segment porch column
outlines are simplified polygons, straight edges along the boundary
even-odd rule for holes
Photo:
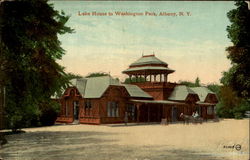
[[[212,111],[213,119],[215,119],[215,106],[212,106]]]
[[[150,73],[150,83],[152,80],[152,75]]]
[[[161,111],[163,111],[161,109],[162,105],[158,104],[160,105],[157,105],[158,112],[157,117],[156,116],[157,121],[161,121],[162,117]],[[158,120],[158,118],[159,118],[159,119]]]
[[[160,74],[160,83],[162,80],[162,74]]]
[[[148,105],[148,122],[150,122],[150,105]]]
[[[207,122],[207,106],[205,106],[205,116]]]
[[[140,117],[140,105],[138,104],[136,104],[137,114],[137,123],[141,120],[139,119]]]
[[[167,82],[167,74],[165,74],[164,77],[164,81]]]

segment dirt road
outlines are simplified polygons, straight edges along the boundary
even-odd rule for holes
[[[248,160],[249,152],[249,119],[239,120],[233,120],[222,120],[219,122],[210,122],[194,125],[195,124],[185,125],[181,124],[161,125],[134,125],[130,124],[126,126],[122,124],[118,125],[57,125],[49,127],[33,128],[24,129],[25,133],[6,136],[9,143],[3,146],[0,150],[0,156],[5,160],[54,160],[104,160],[192,160]]]

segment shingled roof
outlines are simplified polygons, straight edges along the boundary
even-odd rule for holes
[[[171,94],[169,98],[167,99],[172,100],[181,101],[185,101],[188,96],[188,95],[192,94],[195,95],[197,94],[188,87],[184,85],[179,85],[175,87],[173,92]]]
[[[87,78],[87,83],[86,85],[84,98],[100,98],[109,86],[110,85],[118,85],[120,84],[119,80],[115,79],[110,76],[103,76],[99,77],[95,77]]]
[[[129,75],[136,74],[146,75],[147,74],[169,74],[174,72],[175,71],[169,68],[168,69],[168,65],[166,62],[162,61],[153,55],[147,55],[143,56],[136,61],[130,65],[129,64],[129,68],[123,71],[122,73],[129,74]]]
[[[209,94],[211,94],[215,96],[216,98],[216,94],[207,88],[205,87],[194,87],[190,89],[193,91],[198,95],[201,102],[205,102],[206,99]]]
[[[148,56],[143,56],[129,66],[131,67],[141,65],[146,65],[155,64],[159,64],[168,65],[168,64],[162,61],[153,55],[146,55]]]
[[[124,87],[125,85],[125,87],[128,92],[130,96],[136,98],[134,97],[139,98],[152,98],[152,96],[151,96],[147,93],[142,90],[142,89],[135,85],[129,84],[122,84]]]
[[[85,78],[76,78],[78,79],[73,79],[70,81],[71,85],[72,86],[76,87],[81,95],[83,97],[85,94],[85,89],[87,81],[87,79]]]
[[[79,78],[71,80],[71,82],[72,86],[76,87],[82,96],[82,97],[87,98],[100,98],[110,85],[124,86],[125,88],[128,92],[131,97],[144,98],[153,98],[149,94],[143,91],[142,89],[135,85],[129,84],[121,84],[118,79],[115,79],[110,76],[102,76],[100,77],[83,78]]]

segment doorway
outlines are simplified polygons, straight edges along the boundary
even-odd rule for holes
[[[133,104],[127,104],[126,107],[126,111],[128,115],[128,118],[129,122],[135,122],[136,121],[137,113],[136,106]]]
[[[176,122],[178,119],[178,110],[176,106],[173,106],[172,109],[172,122]]]
[[[78,120],[79,118],[79,101],[75,101],[73,102],[73,106],[74,112],[73,110],[74,116],[74,120]]]

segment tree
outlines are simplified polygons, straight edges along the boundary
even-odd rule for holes
[[[206,87],[211,91],[215,93],[216,93],[217,96],[220,92],[221,87],[222,86],[214,83],[212,84],[208,84]]]
[[[233,46],[229,46],[226,50],[228,52],[228,56],[227,57],[231,60],[232,66],[228,72],[223,74],[223,83],[225,83],[231,86],[236,93],[241,97],[250,98],[250,57],[249,58],[250,52],[250,11],[248,8],[247,3],[241,0],[237,0],[234,4],[238,7],[237,8],[230,11],[229,11],[227,15],[231,23],[231,25],[227,27],[228,37],[231,41],[233,44]]]
[[[125,84],[129,84],[135,82],[136,82],[136,77],[132,77],[130,80],[130,78],[126,78],[124,82]],[[144,82],[147,80],[143,77],[138,77],[137,80],[137,82]]]
[[[200,87],[201,85],[200,84],[200,80],[198,76],[195,80],[195,82],[185,81],[180,81],[179,83],[183,85],[186,85],[188,87]]]
[[[93,72],[95,73],[90,73],[85,77],[87,78],[94,77],[107,76],[110,74],[103,72]]]
[[[246,110],[249,110],[250,104],[250,103],[243,98],[237,96],[237,93],[229,86],[221,86],[220,88],[220,92],[217,94],[219,98],[219,102],[216,106],[217,114],[218,115],[221,117],[228,118],[240,118],[244,117],[244,114]]]
[[[195,80],[195,85],[196,87],[200,87],[200,80],[198,76]]]
[[[0,56],[8,63],[4,74],[8,77],[4,84],[6,88],[6,105],[7,119],[9,127],[16,131],[19,128],[31,125],[32,121],[36,121],[42,113],[41,112],[44,106],[53,108],[54,104],[50,97],[55,93],[60,91],[62,87],[66,88],[69,83],[70,76],[69,76],[64,72],[64,68],[57,63],[56,60],[61,59],[64,52],[60,45],[60,41],[58,39],[58,34],[71,33],[74,31],[65,25],[69,18],[62,12],[55,11],[52,4],[48,4],[48,0],[20,0],[18,1],[5,1],[0,4],[1,15],[1,29],[2,33],[1,42],[1,48],[5,54]]]

